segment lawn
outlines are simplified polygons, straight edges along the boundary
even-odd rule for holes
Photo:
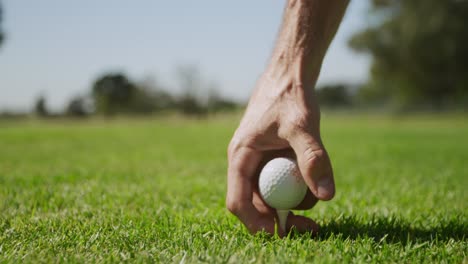
[[[221,117],[204,120],[186,120],[179,118],[93,120],[7,121],[0,122],[0,262],[107,262],[126,261],[243,263],[310,262],[395,262],[402,263],[425,262],[468,263],[468,123],[466,117],[428,116],[400,118],[372,116],[346,116],[323,114],[322,133],[334,164],[338,193],[333,201],[320,203],[314,209],[301,213],[316,220],[321,226],[319,236],[297,235],[282,239],[262,235],[252,236],[225,208],[224,199],[226,187],[226,146],[238,121],[238,116]]]

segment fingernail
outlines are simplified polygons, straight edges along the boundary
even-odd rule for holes
[[[319,200],[320,199],[327,199],[332,198],[332,197],[334,193],[334,186],[333,181],[331,177],[327,177],[318,181],[317,192]]]

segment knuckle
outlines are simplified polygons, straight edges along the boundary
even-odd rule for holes
[[[308,163],[318,163],[322,160],[324,159],[325,153],[324,149],[320,148],[314,148],[314,144],[309,144],[309,146],[305,148],[304,152],[303,153],[304,161]]]
[[[314,125],[313,118],[309,112],[305,111],[305,112],[296,113],[285,120],[282,124],[283,133],[288,137],[291,138],[298,136],[305,133],[308,134],[316,132],[318,125]]]
[[[228,160],[232,161],[233,160],[245,149],[254,149],[257,141],[259,140],[258,136],[254,135],[235,135],[231,140],[228,146],[227,150]]]
[[[302,130],[307,130],[309,127],[310,119],[310,115],[306,112],[298,114],[297,114],[290,118],[289,122],[289,128],[293,130],[293,131]]]
[[[283,125],[285,126],[286,131],[290,134],[294,135],[300,132],[307,132],[315,134],[318,134],[319,125],[320,121],[320,112],[305,108],[298,108],[291,112],[286,115],[283,121]]]
[[[233,214],[237,216],[240,211],[240,207],[238,202],[231,198],[227,198],[226,201],[226,208]]]
[[[231,140],[228,146],[227,152],[228,156],[228,159],[232,159],[239,151],[243,146],[243,142],[240,140],[238,136],[234,136]]]

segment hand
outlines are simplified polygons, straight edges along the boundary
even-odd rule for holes
[[[228,150],[228,188],[226,201],[228,209],[241,220],[252,234],[263,230],[273,235],[275,225],[276,211],[270,207],[262,200],[258,190],[258,174],[265,163],[275,157],[282,156],[296,157],[302,175],[309,189],[305,198],[296,209],[310,209],[320,200],[329,200],[334,197],[335,188],[332,169],[329,157],[321,141],[319,128],[320,118],[320,113],[313,88],[286,75],[270,74],[266,73],[260,79],[250,100],[243,118],[230,143]],[[318,232],[318,225],[308,218],[290,213],[287,220],[286,230],[278,230],[278,234],[282,236],[294,226],[300,232]]]

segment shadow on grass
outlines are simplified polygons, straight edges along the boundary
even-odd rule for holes
[[[376,242],[384,241],[388,243],[399,243],[404,244],[417,242],[420,243],[435,241],[445,242],[450,240],[459,241],[466,241],[468,238],[468,232],[467,223],[460,218],[454,218],[445,222],[439,223],[426,228],[422,227],[415,227],[419,224],[412,224],[395,217],[375,217],[367,221],[358,219],[356,216],[347,216],[322,225],[318,237],[320,239],[327,239],[333,237],[340,237],[344,239],[372,238]]]

